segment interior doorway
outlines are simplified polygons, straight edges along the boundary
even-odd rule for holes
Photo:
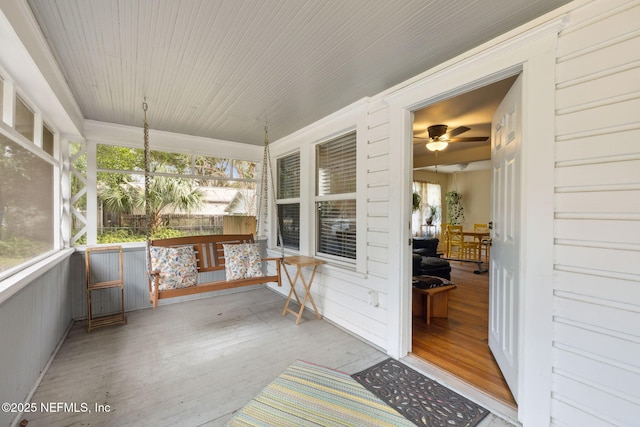
[[[491,122],[493,114],[518,76],[513,76],[460,95],[438,102],[415,111],[413,127],[414,134],[413,159],[414,180],[435,183],[441,185],[442,203],[439,222],[449,222],[444,198],[447,192],[454,189],[463,195],[462,205],[465,209],[461,221],[464,229],[473,228],[473,223],[490,223],[491,185]],[[414,316],[412,324],[412,354],[446,371],[515,409],[516,403],[488,346],[489,294],[489,273],[474,274],[478,266],[474,263],[451,261],[451,281],[458,287],[449,293],[447,317],[434,317],[428,325],[423,317]],[[446,143],[445,148],[432,151],[425,146],[439,139]],[[444,252],[442,235],[439,231],[428,237],[439,238],[438,254]],[[418,230],[412,229],[413,238],[427,237]]]

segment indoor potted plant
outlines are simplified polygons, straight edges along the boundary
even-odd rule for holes
[[[445,194],[445,198],[447,205],[447,219],[450,224],[461,224],[464,220],[464,210],[461,201],[462,195],[455,190],[451,190]]]
[[[413,212],[414,212],[420,209],[422,199],[421,195],[417,192],[414,191],[413,193],[412,204],[412,208]]]
[[[427,205],[427,210],[425,215],[426,219],[426,224],[430,226],[438,217],[438,207],[434,205]]]

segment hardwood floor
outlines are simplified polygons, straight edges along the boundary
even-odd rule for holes
[[[455,376],[479,388],[507,405],[515,408],[516,404],[488,347],[488,273],[476,275],[472,273],[477,267],[472,263],[461,263],[452,261],[451,281],[457,285],[457,289],[449,292],[449,306],[448,319],[440,318],[433,318],[430,325],[426,325],[424,318],[413,317],[413,326],[412,354],[429,362],[449,372]]]

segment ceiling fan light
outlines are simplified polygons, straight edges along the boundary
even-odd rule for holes
[[[440,151],[444,149],[448,146],[448,143],[444,141],[437,140],[435,141],[431,141],[426,144],[426,148],[431,151]]]

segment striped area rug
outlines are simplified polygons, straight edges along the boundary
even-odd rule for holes
[[[318,426],[354,426],[389,427],[416,426],[393,409],[345,373],[306,362],[298,361],[289,367],[236,414],[226,425],[232,427],[264,427],[268,426],[287,427]]]

